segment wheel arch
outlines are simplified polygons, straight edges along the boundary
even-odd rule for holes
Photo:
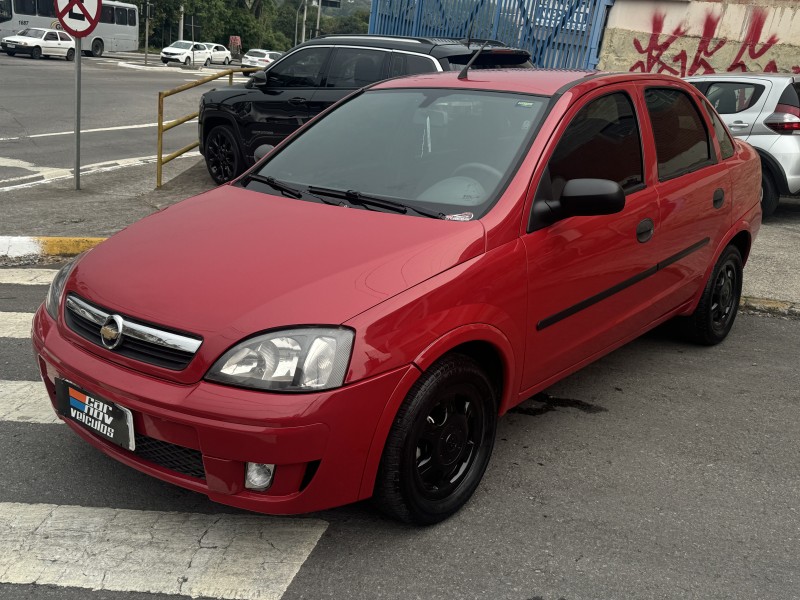
[[[201,153],[204,153],[206,141],[211,130],[215,127],[221,125],[229,126],[232,130],[241,156],[245,156],[242,140],[236,121],[230,116],[218,111],[210,111],[206,110],[203,115],[201,129],[201,134],[200,145]]]
[[[759,148],[755,148],[761,160],[762,170],[767,172],[772,178],[775,183],[780,195],[788,195],[789,193],[787,177],[782,167],[775,158],[765,151]]]
[[[498,415],[504,414],[513,404],[512,392],[515,375],[514,353],[511,344],[501,331],[489,324],[474,324],[460,327],[446,333],[422,351],[412,363],[412,366],[403,377],[386,404],[376,427],[365,464],[359,495],[359,500],[372,496],[379,464],[389,432],[401,405],[410,390],[419,377],[444,355],[459,353],[469,356],[484,367],[497,392],[498,400]]]

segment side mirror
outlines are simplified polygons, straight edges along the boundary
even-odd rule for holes
[[[267,78],[266,74],[263,70],[259,70],[254,72],[250,74],[250,81],[252,86],[267,86]]]
[[[259,161],[267,155],[274,149],[274,145],[264,144],[256,148],[254,155],[255,162]]]
[[[619,184],[611,180],[586,178],[570,180],[565,185],[559,197],[551,199],[538,198],[534,201],[531,232],[572,216],[589,216],[615,214],[622,211],[625,206],[625,194]]]

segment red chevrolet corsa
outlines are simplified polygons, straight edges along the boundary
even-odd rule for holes
[[[238,181],[179,203],[129,227],[60,271],[32,327],[42,377],[58,414],[79,436],[115,459],[158,478],[208,495],[214,501],[271,514],[314,511],[374,496],[384,511],[407,522],[434,523],[456,512],[477,488],[491,456],[498,417],[525,399],[670,318],[683,317],[694,340],[708,345],[723,341],[734,323],[742,285],[742,269],[760,224],[760,160],[750,145],[733,139],[708,103],[689,85],[667,76],[519,70],[423,75],[381,83],[353,95],[285,141]]]

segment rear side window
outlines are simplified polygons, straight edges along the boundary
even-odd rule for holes
[[[127,22],[128,26],[136,26],[137,24],[137,19],[136,10],[134,9],[128,9],[127,8],[128,18]]]
[[[322,71],[329,53],[330,48],[308,48],[296,52],[268,71],[268,85],[272,87],[319,87],[322,77]]]
[[[395,77],[404,75],[423,74],[421,73],[435,72],[436,68],[433,61],[427,57],[409,54],[395,52],[392,56],[388,77]]]
[[[758,100],[765,89],[763,85],[735,82],[711,83],[706,92],[706,96],[711,104],[719,114],[732,114],[744,111],[752,107]]]
[[[14,12],[18,14],[25,15],[36,15],[36,0],[14,0]]]
[[[102,6],[101,11],[100,22],[105,23],[114,24],[114,7],[110,6]]]
[[[54,2],[47,0],[37,0],[38,16],[55,17],[55,6]]]
[[[61,32],[59,32],[58,36],[59,34],[60,41],[69,42],[71,42],[72,41],[70,37],[65,33]]]
[[[359,88],[386,78],[386,66],[391,53],[377,50],[350,48],[339,48],[335,52],[326,83],[326,87],[343,88]]]
[[[641,142],[638,123],[630,98],[624,92],[617,92],[591,101],[579,111],[570,123],[559,143],[549,163],[550,176],[554,187],[562,187],[569,180],[582,178],[595,178],[616,181],[627,193],[639,188],[644,184]],[[559,195],[561,191],[555,191],[555,196]]]
[[[734,153],[734,144],[726,127],[711,108],[708,102],[703,101],[703,105],[713,124],[715,134],[720,145],[721,154],[723,160],[732,157]]]
[[[127,25],[127,9],[118,7],[116,9],[115,7],[116,24],[121,25]]]
[[[659,179],[663,181],[691,172],[711,162],[712,158],[707,130],[697,107],[688,94],[679,90],[663,88],[652,88],[645,91],[645,99],[653,130],[657,155]]]

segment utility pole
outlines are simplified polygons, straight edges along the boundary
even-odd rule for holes
[[[152,5],[148,2],[145,2],[144,6],[145,10],[145,65],[148,65],[149,37],[149,22],[150,10]]]
[[[319,37],[320,33],[320,21],[322,5],[322,0],[316,0],[317,2],[317,9],[318,7],[316,22],[315,37]]]
[[[183,39],[184,31],[184,7],[185,6],[181,5],[180,10],[178,39],[181,40]]]
[[[301,30],[301,43],[305,41],[306,29],[307,7],[307,1],[304,1],[303,6],[303,20]]]

